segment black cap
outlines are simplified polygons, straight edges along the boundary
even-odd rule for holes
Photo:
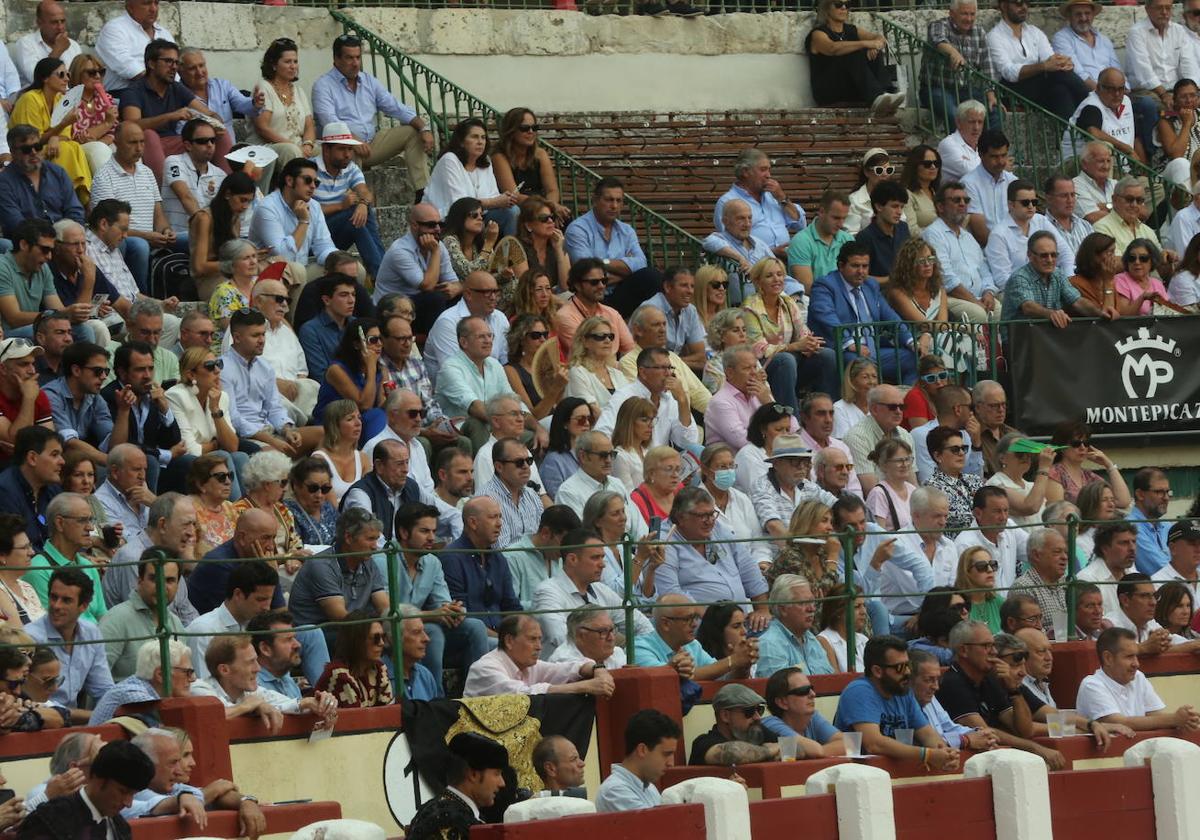
[[[1195,521],[1187,519],[1181,519],[1171,526],[1168,533],[1167,542],[1170,543],[1181,539],[1188,540],[1196,540],[1200,541],[1200,530]]]
[[[507,749],[496,741],[476,733],[464,732],[454,736],[448,746],[450,752],[465,760],[472,770],[502,769],[508,768],[509,760]]]

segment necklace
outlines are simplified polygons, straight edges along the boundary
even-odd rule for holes
[[[294,87],[292,82],[284,82],[282,88],[279,82],[272,80],[271,84],[280,98],[284,105],[289,105],[293,104],[294,98]]]

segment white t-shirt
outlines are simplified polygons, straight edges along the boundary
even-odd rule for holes
[[[225,177],[225,173],[211,162],[207,164],[204,174],[198,173],[195,165],[187,154],[168,156],[164,161],[162,192],[163,208],[173,229],[177,231],[186,231],[188,227],[188,215],[171,185],[179,180],[185,183],[196,202],[198,209],[206,209],[212,201]]]
[[[1165,704],[1156,693],[1145,675],[1138,670],[1130,683],[1122,685],[1111,678],[1100,669],[1083,679],[1078,690],[1076,705],[1077,713],[1087,719],[1098,719],[1114,714],[1130,717],[1140,717],[1165,708]]]

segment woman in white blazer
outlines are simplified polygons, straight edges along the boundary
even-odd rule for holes
[[[247,454],[239,451],[239,441],[232,422],[230,396],[221,389],[221,373],[223,361],[206,348],[192,347],[183,352],[180,362],[180,381],[166,392],[189,455],[196,457],[214,452],[224,455],[234,474],[230,500],[242,498],[240,474],[250,458]]]

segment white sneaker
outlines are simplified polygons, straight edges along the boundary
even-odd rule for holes
[[[904,102],[906,96],[902,93],[882,93],[875,99],[870,108],[870,113],[874,116],[886,117],[895,114],[896,112]]]

